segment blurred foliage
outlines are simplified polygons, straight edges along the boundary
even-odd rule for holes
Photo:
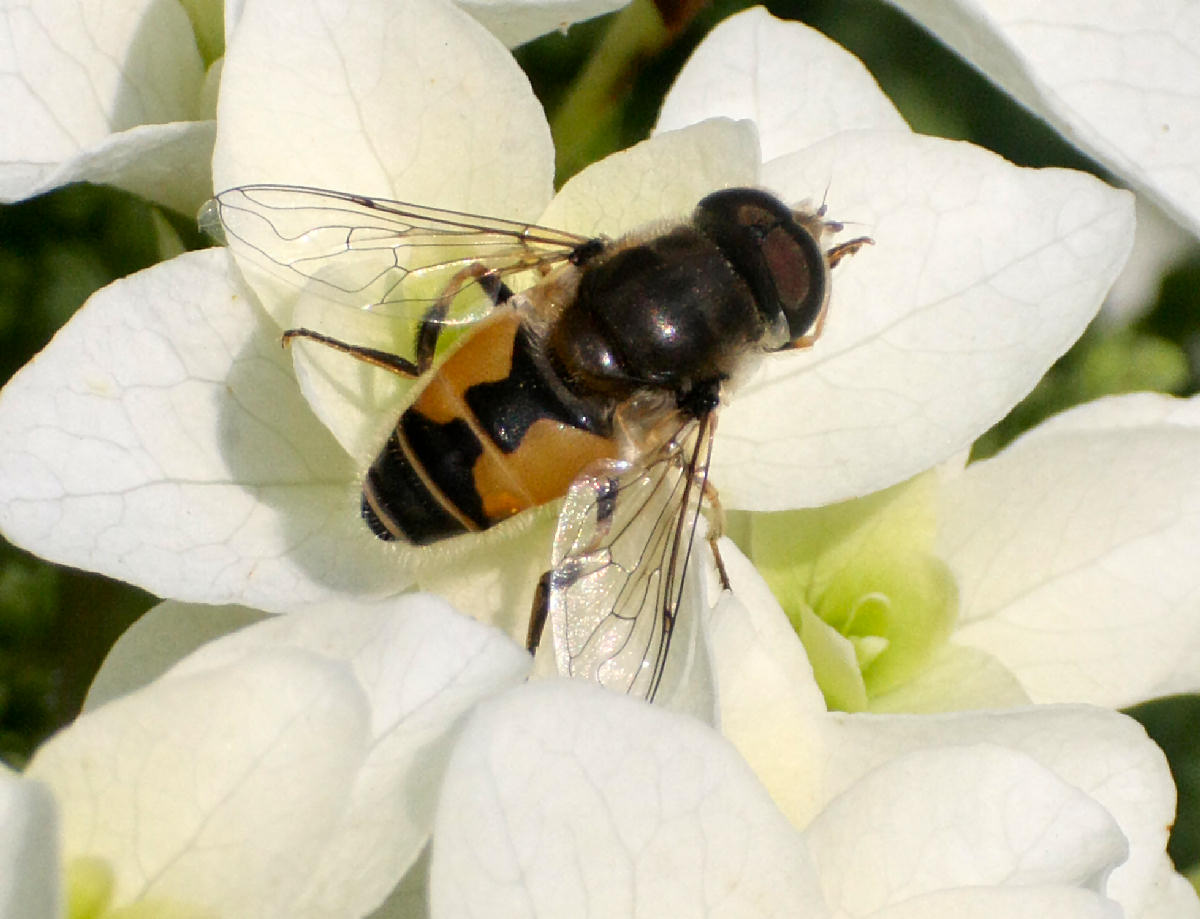
[[[24,764],[37,745],[57,728],[75,717],[93,676],[107,652],[119,635],[155,602],[155,598],[139,590],[95,575],[51,566],[0,540],[0,759],[16,768]]]
[[[541,38],[516,52],[550,116],[559,150],[559,183],[591,161],[646,137],[668,87],[696,44],[716,23],[750,4],[741,0],[638,0],[627,10]],[[204,246],[190,215],[165,215],[143,202],[108,188],[72,187],[0,211],[0,379],[5,379],[37,352],[93,290],[182,249]],[[55,568],[0,542],[0,756],[19,766],[42,738],[75,714],[95,668],[119,632],[154,601],[147,594],[96,576]],[[977,142],[1022,165],[1082,168],[1108,178],[1097,166],[888,5],[877,0],[780,0],[766,4],[775,15],[802,20],[826,33],[862,59],[916,131]],[[1200,391],[1200,256],[1195,252],[1164,275],[1159,295],[1132,324],[1119,327],[1097,323],[1055,366],[1034,392],[976,446],[975,457],[987,456],[1048,415],[1099,395],[1146,388],[1188,395]],[[1142,705],[1134,712],[1168,754],[1180,788],[1180,816],[1170,850],[1180,867],[1196,869],[1200,854],[1200,697],[1181,697]]]

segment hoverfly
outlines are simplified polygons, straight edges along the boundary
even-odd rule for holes
[[[718,408],[729,379],[765,352],[809,346],[820,333],[828,304],[830,268],[871,240],[862,237],[823,250],[822,238],[842,228],[818,211],[795,210],[765,191],[742,187],[716,191],[701,199],[688,220],[614,240],[378,198],[298,186],[252,185],[225,190],[207,204],[201,222],[220,229],[235,251],[327,298],[374,310],[420,309],[411,358],[331,337],[317,329],[289,328],[284,343],[303,338],[418,382],[415,396],[400,416],[362,483],[361,515],[376,537],[422,545],[488,528],[523,511],[564,497],[549,568],[538,585],[526,644],[533,652],[550,621],[559,671],[653,700],[663,674],[697,524],[706,502],[720,512],[707,478]],[[473,325],[436,367],[438,337],[465,316]],[[708,538],[724,581],[716,546],[720,519],[710,524]]]

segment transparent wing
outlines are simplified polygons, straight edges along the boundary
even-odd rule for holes
[[[679,609],[690,552],[701,509],[716,416],[710,415],[686,422],[668,442],[638,465],[611,461],[592,468],[572,485],[560,516],[548,586],[548,612],[560,674],[594,680],[607,687],[652,700],[662,678]]]
[[[200,212],[201,229],[230,246],[237,256],[311,294],[358,309],[371,309],[408,316],[418,315],[451,288],[451,299],[461,296],[464,303],[443,321],[450,323],[472,321],[492,305],[481,286],[479,265],[500,281],[528,271],[531,279],[568,259],[579,247],[596,244],[586,237],[529,224],[322,189],[280,185],[248,185],[220,192]]]

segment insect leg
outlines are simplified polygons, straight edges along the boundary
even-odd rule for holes
[[[544,629],[549,610],[550,592],[554,576],[554,570],[544,572],[540,578],[536,587],[530,615],[526,641],[526,649],[530,654],[534,654],[539,646]]]
[[[499,306],[511,298],[512,292],[503,282],[498,272],[489,269],[477,262],[468,266],[454,276],[439,297],[423,316],[416,337],[417,368],[420,373],[427,371],[432,365],[441,328],[455,299],[469,283],[477,282],[495,306]]]
[[[364,362],[408,378],[417,378],[421,372],[416,364],[400,356],[381,350],[347,343],[305,328],[297,328],[284,331],[282,338],[282,345],[287,348],[294,339],[298,338],[315,342],[349,355]]]
[[[831,268],[835,267],[844,257],[854,254],[865,245],[874,245],[874,240],[870,237],[860,237],[834,246],[826,252],[826,257]]]
[[[731,590],[731,582],[718,547],[719,534],[715,538],[711,532],[708,537],[709,546],[712,553],[722,591],[727,591]]]
[[[724,535],[725,514],[716,489],[706,478],[704,485],[703,494],[710,513],[706,515],[708,522],[708,530],[706,538],[713,556],[721,586],[723,590],[731,590],[731,584],[718,547],[718,541]]]
[[[569,586],[578,576],[575,565],[568,564],[553,568],[543,573],[536,586],[527,633],[526,648],[531,653],[535,652],[540,642],[549,610],[553,590]],[[614,478],[608,477],[594,486],[595,509],[596,513],[595,528],[588,551],[592,551],[608,537],[613,522],[620,483]]]

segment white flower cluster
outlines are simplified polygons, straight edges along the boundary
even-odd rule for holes
[[[6,3],[3,101],[29,127],[6,133],[0,189],[11,200],[75,180],[108,181],[174,207],[194,208],[214,190],[263,181],[334,188],[610,235],[683,213],[714,187],[760,185],[793,202],[827,196],[830,212],[876,242],[836,268],[829,324],[813,350],[771,356],[722,409],[711,478],[751,536],[724,546],[734,591],[712,597],[700,623],[711,663],[712,724],[564,679],[528,682],[524,613],[551,544],[548,515],[433,555],[376,542],[357,519],[359,476],[403,401],[403,384],[358,363],[278,340],[312,308],[213,249],[183,255],[102,289],[0,395],[0,530],[44,558],[135,583],[165,598],[112,649],[79,720],[42,746],[23,775],[0,773],[0,917],[244,917],[561,916],[1200,918],[1200,902],[1164,854],[1176,796],[1162,753],[1115,707],[1200,686],[1200,406],[1148,394],[1087,405],[1036,429],[994,459],[964,467],[963,451],[1028,392],[1091,320],[1128,254],[1134,234],[1133,197],[1080,172],[1021,169],[976,146],[913,134],[859,63],[821,35],[753,8],[717,26],[678,77],[651,139],[584,169],[555,196],[550,129],[507,45],[614,6],[599,0],[505,2],[246,0],[225,10],[225,55],[207,69],[200,50],[220,13],[202,3]],[[1127,22],[1120,3],[1034,5],[1011,0],[898,3],[1194,232],[1200,222],[1200,3],[1163,0]],[[872,694],[870,663],[912,643],[912,622],[861,634],[816,615],[822,588],[860,578],[901,533],[953,583],[937,644],[888,691]],[[827,662],[855,684],[860,712],[828,710]],[[810,527],[786,545],[761,515],[800,509]],[[852,502],[907,481],[900,512]],[[384,334],[363,320],[354,340]],[[766,570],[783,552],[782,580]]]

